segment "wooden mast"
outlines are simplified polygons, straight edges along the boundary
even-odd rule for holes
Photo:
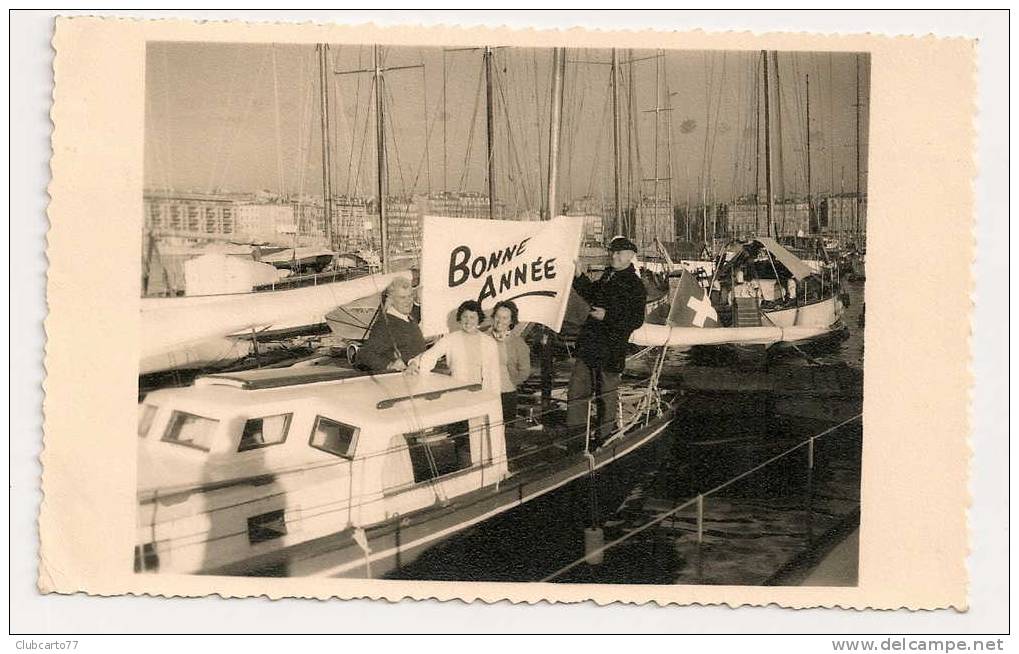
[[[782,112],[782,94],[779,65],[778,52],[772,50],[775,80],[775,113],[777,162],[778,194],[782,228],[784,229],[786,222],[786,193],[784,173],[784,158]],[[778,225],[773,224],[774,230],[769,236],[778,237]]]
[[[614,175],[614,218],[612,235],[620,234],[621,218],[620,177],[620,135],[619,124],[618,67],[619,63],[617,50],[612,48],[611,74],[612,104],[613,118],[613,167]]]
[[[552,69],[553,79],[551,84],[548,175],[546,190],[546,206],[545,219],[550,220],[556,216],[556,190],[558,170],[559,145],[561,125],[561,114],[563,91],[563,76],[565,65],[565,49],[554,47],[552,55]],[[552,409],[552,380],[553,371],[551,331],[548,327],[543,327],[541,335],[541,401],[543,415]]]
[[[860,182],[861,177],[860,160],[861,151],[860,146],[860,57],[858,53],[855,58],[856,68],[856,176],[856,201],[855,224],[855,234],[854,238],[858,240],[860,236],[860,215],[862,200]]]
[[[486,84],[486,124],[487,146],[487,165],[489,208],[489,219],[495,219],[495,203],[496,199],[495,192],[494,153],[494,127],[492,73],[492,58],[493,52],[491,46],[485,46],[483,55],[484,61]]]
[[[327,247],[332,251],[335,247],[332,219],[332,195],[331,180],[332,176],[329,128],[328,83],[327,69],[328,63],[328,44],[322,43],[317,46],[319,58],[320,85],[322,161],[322,177],[324,216],[324,225]]]
[[[806,171],[808,211],[808,232],[813,232],[814,216],[812,198],[811,156],[810,127],[810,94],[809,73],[806,76],[806,158],[807,162]]]
[[[373,48],[373,61],[374,65],[377,145],[377,175],[378,209],[380,228],[380,250],[379,255],[383,273],[389,272],[388,243],[388,229],[386,211],[386,155],[384,125],[383,78],[380,57],[380,47],[376,44]]]
[[[771,159],[770,101],[770,92],[769,69],[767,51],[761,51],[764,62],[764,103],[765,153],[767,208],[766,214],[767,222],[767,236],[773,236],[774,208],[773,183]]]
[[[548,175],[546,189],[546,212],[545,219],[552,219],[557,213],[556,187],[557,185],[560,135],[561,127],[562,91],[564,60],[564,53],[562,48],[553,48],[553,76],[551,94],[550,118]]]

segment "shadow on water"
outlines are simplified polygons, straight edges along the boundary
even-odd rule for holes
[[[812,456],[805,445],[704,499],[701,543],[698,538],[696,503],[641,531],[648,523],[703,493],[736,477],[862,411],[863,332],[855,325],[862,309],[863,284],[850,285],[850,304],[846,313],[847,333],[809,347],[769,354],[710,350],[671,353],[663,383],[681,392],[680,409],[667,435],[597,474],[595,482],[597,505],[592,507],[589,482],[581,479],[561,490],[482,523],[456,539],[445,542],[390,576],[409,579],[513,581],[537,581],[584,556],[583,530],[593,522],[603,526],[605,543],[634,534],[605,552],[601,566],[582,564],[554,579],[559,582],[600,583],[765,585],[797,577],[789,568],[813,562],[859,518],[862,427],[858,419],[815,441]],[[843,585],[856,585],[855,570],[844,574]]]

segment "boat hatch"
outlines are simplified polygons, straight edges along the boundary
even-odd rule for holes
[[[408,401],[418,399],[434,400],[449,392],[461,391],[476,392],[482,390],[482,385],[478,383],[438,390],[389,398],[379,401],[376,406],[377,409],[386,409],[391,408],[396,404],[403,401]]]
[[[322,382],[342,380],[364,376],[365,372],[332,366],[308,366],[296,369],[290,368],[252,370],[232,373],[221,373],[203,376],[195,379],[194,386],[228,386],[245,390],[259,390]]]

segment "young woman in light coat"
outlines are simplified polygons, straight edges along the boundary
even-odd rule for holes
[[[478,329],[484,314],[479,303],[468,299],[457,308],[456,317],[460,329],[443,337],[432,347],[408,363],[408,372],[415,373],[422,371],[431,371],[441,358],[445,358],[453,378],[469,383],[481,383],[485,390],[500,391],[501,378],[498,347],[494,339]]]
[[[511,424],[517,419],[518,387],[531,375],[530,347],[516,331],[519,320],[518,308],[513,301],[499,301],[492,310],[492,329],[490,333],[497,344],[500,363],[500,388],[502,396],[503,418],[505,424]]]

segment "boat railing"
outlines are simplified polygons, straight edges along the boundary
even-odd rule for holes
[[[308,287],[348,280],[366,275],[370,272],[368,266],[358,267],[301,275],[293,275],[265,284],[261,284],[253,287],[253,292],[263,292]]]
[[[860,429],[848,430],[847,427],[861,422],[863,414],[858,414],[816,434],[788,448],[757,465],[707,490],[703,491],[671,508],[658,514],[648,521],[628,531],[621,536],[601,546],[586,552],[584,556],[577,559],[541,579],[542,582],[553,582],[582,565],[591,561],[601,561],[607,551],[617,547],[649,529],[656,526],[688,509],[694,508],[695,514],[693,524],[698,549],[703,544],[705,531],[705,505],[706,499],[746,478],[799,451],[806,450],[806,463],[808,487],[812,484],[813,474],[815,466],[815,448],[818,441],[834,434],[860,434]]]

